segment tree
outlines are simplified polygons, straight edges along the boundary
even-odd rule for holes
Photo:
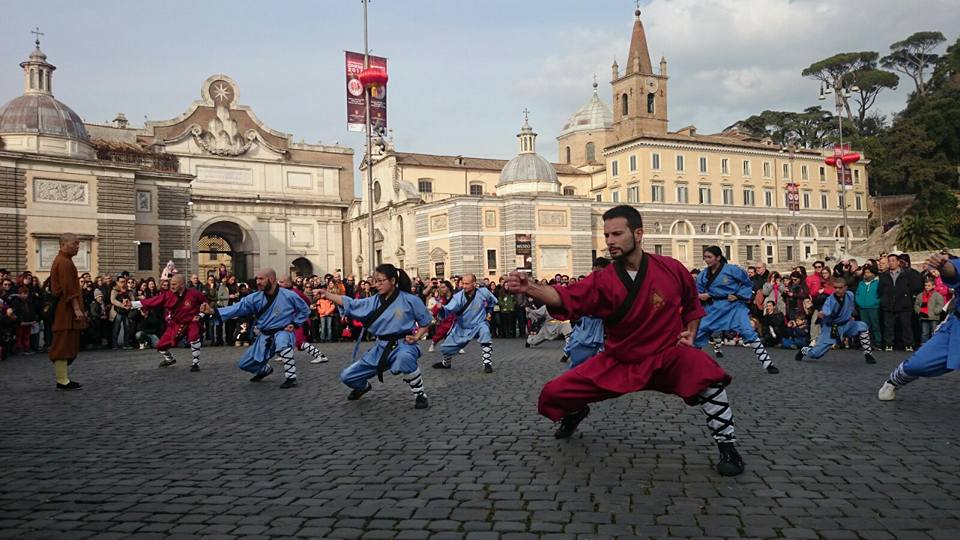
[[[848,78],[849,85],[857,87],[857,91],[853,93],[858,108],[856,122],[858,129],[863,129],[868,110],[873,106],[880,92],[886,89],[895,89],[899,82],[899,77],[895,74],[888,71],[876,69],[863,69],[851,73]]]
[[[835,92],[848,118],[853,121],[853,114],[847,97],[841,90],[846,86],[850,85],[850,77],[854,72],[876,68],[876,62],[879,56],[878,52],[868,51],[840,53],[814,63],[802,71],[802,75],[819,81]]]
[[[956,174],[956,169],[939,149],[937,142],[931,139],[923,125],[910,118],[901,118],[878,138],[878,146],[884,150],[872,157],[868,168],[872,182],[878,193],[888,195],[893,194],[920,193],[926,184],[933,182],[949,185]]]
[[[836,140],[836,124],[829,113],[817,106],[807,108],[801,113],[789,111],[774,111],[768,110],[735,123],[728,127],[724,131],[735,129],[745,133],[754,138],[758,139],[769,138],[775,143],[782,146],[794,146],[802,148],[818,148],[824,145],[825,140]]]
[[[897,243],[899,248],[906,251],[923,251],[940,249],[946,247],[949,242],[949,236],[948,225],[942,218],[928,215],[907,215],[901,223],[897,236]]]
[[[880,60],[882,66],[907,75],[914,81],[917,95],[922,96],[926,94],[925,81],[925,73],[927,69],[934,66],[939,56],[932,52],[947,39],[941,32],[933,31],[921,31],[913,34],[904,40],[893,43],[890,47],[891,53]]]

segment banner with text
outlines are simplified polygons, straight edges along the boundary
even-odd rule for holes
[[[358,78],[359,74],[364,68],[364,54],[345,51],[347,110],[348,131],[365,131],[365,109],[364,88]],[[371,88],[370,109],[370,119],[373,130],[381,129],[387,130],[386,86]],[[371,55],[369,59],[370,67],[378,67],[387,71],[387,59]]]
[[[799,212],[800,204],[799,188],[798,184],[794,183],[788,183],[786,187],[787,187],[787,198],[788,208],[790,212]]]

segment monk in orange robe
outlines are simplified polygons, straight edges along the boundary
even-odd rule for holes
[[[72,260],[79,250],[79,240],[74,233],[64,233],[59,240],[59,252],[52,265],[50,273],[52,294],[57,298],[52,327],[53,333],[52,345],[49,349],[49,357],[54,365],[56,377],[56,388],[63,390],[75,390],[81,388],[81,384],[68,378],[68,365],[74,361],[79,353],[81,332],[87,328],[86,312],[82,304],[82,296],[77,269]]]

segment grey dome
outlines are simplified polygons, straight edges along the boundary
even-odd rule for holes
[[[45,134],[89,141],[89,136],[81,119],[71,108],[47,94],[25,94],[10,101],[0,108],[0,134],[27,133]]]
[[[541,181],[554,182],[558,182],[557,174],[554,168],[546,159],[535,153],[521,153],[509,161],[502,169],[498,185],[516,182]]]
[[[593,94],[588,102],[573,114],[563,127],[558,137],[562,137],[568,134],[579,131],[603,130],[612,128],[613,120],[613,115],[610,109],[602,102],[598,96],[595,84]]]

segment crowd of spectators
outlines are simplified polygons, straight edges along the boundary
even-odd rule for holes
[[[867,323],[876,346],[891,350],[895,347],[911,351],[925,341],[949,312],[953,294],[943,283],[936,270],[912,268],[909,255],[882,255],[859,266],[854,259],[839,261],[815,261],[811,270],[799,265],[786,274],[768,270],[764,263],[746,268],[753,284],[752,321],[768,347],[798,348],[807,345],[820,333],[819,312],[828,296],[833,293],[832,277],[843,277],[855,295],[857,318]],[[126,272],[93,276],[86,272],[80,276],[84,303],[90,323],[82,338],[83,348],[140,349],[155,347],[165,325],[162,310],[142,311],[131,309],[131,302],[150,297],[169,287],[169,277],[179,271],[170,262],[158,278],[135,279]],[[0,360],[10,354],[28,355],[44,351],[51,340],[52,307],[54,303],[48,280],[41,284],[29,271],[13,277],[0,268]],[[351,341],[360,337],[361,323],[343,316],[334,304],[317,294],[322,288],[358,299],[377,294],[371,280],[344,276],[339,270],[329,274],[292,277],[290,284],[302,291],[311,303],[311,316],[305,330],[307,340],[316,343]],[[487,313],[492,336],[499,339],[524,338],[538,330],[538,318],[527,316],[541,307],[527,297],[506,291],[502,278],[479,278],[478,285],[489,289],[500,302]],[[226,307],[257,290],[253,281],[240,280],[222,265],[205,276],[190,275],[186,286],[203,292],[211,306]],[[206,320],[205,346],[247,346],[253,341],[251,321],[233,320],[222,324],[212,318]],[[449,278],[413,278],[411,290],[434,312],[460,289],[460,276]],[[584,278],[557,275],[540,283],[566,285]],[[734,342],[737,336],[724,336]]]

